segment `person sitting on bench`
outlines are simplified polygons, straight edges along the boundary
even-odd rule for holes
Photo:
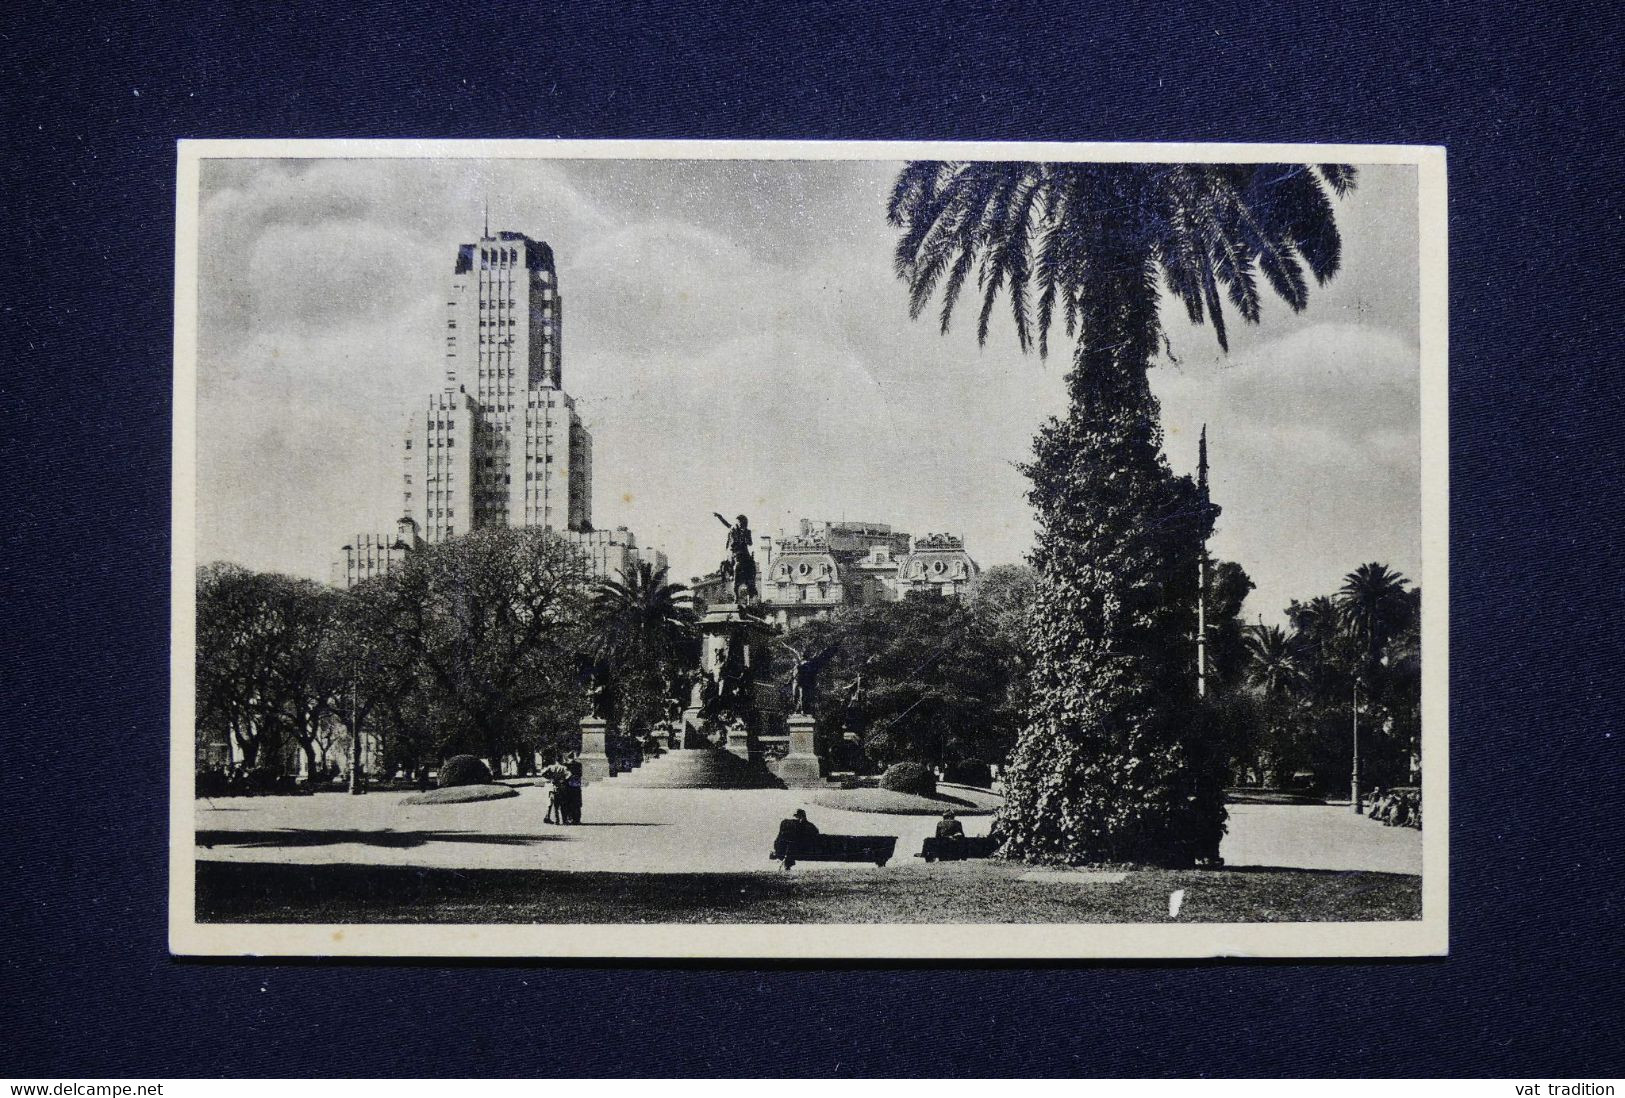
[[[937,839],[962,845],[966,838],[963,826],[957,819],[955,813],[951,810],[945,812],[936,826],[935,835]]]
[[[782,820],[774,846],[774,855],[779,858],[809,849],[815,844],[820,833],[818,828],[808,819],[804,810],[798,808],[789,819]]]

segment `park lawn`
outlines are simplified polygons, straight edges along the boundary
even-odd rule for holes
[[[648,874],[507,869],[455,869],[344,864],[287,864],[200,860],[197,864],[197,917],[200,922],[363,924],[368,923],[1028,923],[1382,921],[1421,918],[1421,882],[1418,876],[1394,873],[1261,868],[1177,871],[1133,870],[1117,883],[1082,883],[1074,874],[1048,874],[1031,881],[1032,867],[985,861],[778,872]],[[1185,890],[1178,919],[1169,917],[1169,895]]]

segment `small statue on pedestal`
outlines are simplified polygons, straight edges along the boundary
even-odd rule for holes
[[[780,640],[779,645],[794,656],[795,661],[791,676],[793,713],[803,715],[810,714],[816,705],[817,677],[822,669],[840,648],[840,643],[832,644],[816,655],[809,657],[805,651]]]
[[[607,722],[612,718],[613,692],[609,662],[583,656],[578,659],[578,677],[584,682],[591,717]]]

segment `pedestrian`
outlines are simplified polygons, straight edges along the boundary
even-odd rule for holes
[[[566,765],[569,776],[566,783],[564,812],[566,824],[577,825],[581,823],[583,799],[583,767],[578,757],[572,757]]]
[[[546,823],[561,825],[567,822],[565,809],[567,798],[567,785],[571,776],[569,769],[554,756],[550,756],[547,764],[538,775],[548,784],[548,810],[544,818]]]

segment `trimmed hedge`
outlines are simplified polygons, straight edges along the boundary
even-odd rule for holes
[[[493,780],[491,772],[483,761],[473,755],[457,755],[448,759],[440,768],[437,785],[441,788],[490,784]]]
[[[901,762],[889,766],[879,779],[879,785],[882,789],[928,797],[936,796],[936,779],[934,774],[921,764],[912,762]]]

